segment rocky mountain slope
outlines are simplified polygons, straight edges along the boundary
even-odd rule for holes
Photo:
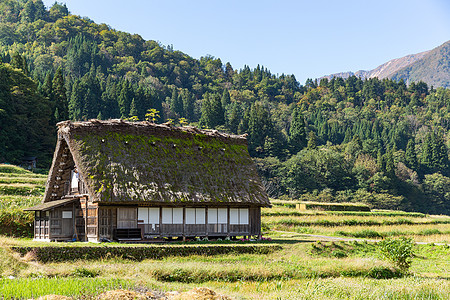
[[[408,55],[404,57],[391,60],[383,64],[372,70],[367,71],[363,70],[355,72],[345,72],[328,75],[323,77],[329,79],[333,77],[338,77],[347,78],[354,75],[363,78],[372,78],[377,77],[381,79],[386,78],[397,80],[403,79],[407,83],[420,81],[424,81],[429,85],[436,87],[450,87],[450,40],[442,45],[434,49],[416,54]]]

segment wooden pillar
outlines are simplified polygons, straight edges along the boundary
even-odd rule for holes
[[[159,234],[160,238],[163,236],[162,233],[162,228],[163,230],[162,223],[162,211],[163,207],[161,206],[159,209],[159,215],[160,213],[159,222],[159,226],[160,230]]]
[[[185,230],[186,224],[186,207],[183,207],[183,235],[182,233],[183,242],[187,241],[186,240],[186,236],[185,234],[186,228]]]
[[[208,207],[205,207],[205,233],[207,238],[209,236],[208,232],[209,234],[208,227]]]
[[[76,229],[76,218],[75,203],[72,203],[72,212],[73,228],[73,234],[72,239],[75,235],[75,237],[78,242],[78,235]]]
[[[227,206],[227,237],[231,236],[230,235],[230,208],[231,207]]]

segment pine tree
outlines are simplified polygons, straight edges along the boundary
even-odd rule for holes
[[[296,108],[293,110],[291,124],[289,131],[289,137],[288,142],[290,146],[292,154],[294,154],[298,152],[305,146],[306,142],[306,133],[305,122],[303,117],[299,108]]]
[[[352,139],[352,129],[351,131],[350,127],[346,127],[348,128],[346,129],[344,138],[343,143],[349,143]]]
[[[433,144],[432,135],[433,134],[429,133],[425,136],[425,138],[422,144],[421,158],[420,161],[422,168],[423,173],[431,173],[433,168]]]
[[[308,138],[307,149],[311,150],[316,149],[317,149],[317,139],[316,134],[312,131],[310,131],[308,135]]]
[[[386,166],[384,158],[380,147],[377,152],[377,165],[379,170],[383,172],[386,170]]]
[[[408,142],[406,149],[405,158],[406,165],[410,168],[414,170],[418,170],[418,162],[415,148],[415,144],[414,139],[410,139]]]
[[[21,18],[23,22],[34,22],[35,20],[36,8],[33,0],[28,0],[25,4],[23,9],[20,14]]]
[[[183,101],[181,95],[179,95],[175,87],[172,92],[172,94],[170,102],[170,110],[179,118],[184,116]]]
[[[184,111],[184,117],[190,121],[195,121],[194,108],[194,100],[191,93],[187,90],[183,90],[183,92],[181,93],[183,109]]]
[[[394,150],[392,149],[391,149],[384,155],[385,167],[385,172],[386,176],[392,179],[395,178],[395,167],[393,154]]]
[[[27,62],[25,57],[21,55],[17,52],[14,52],[11,58],[11,59],[10,63],[12,67],[22,70],[23,73],[27,76],[29,76],[29,74]]]
[[[68,102],[64,79],[61,67],[59,67],[56,71],[55,75],[52,81],[52,85],[53,99],[55,103],[55,107],[58,109],[59,115],[59,119],[56,119],[57,122],[60,121],[69,119],[68,108]]]
[[[224,89],[221,100],[222,107],[225,109],[227,105],[229,105],[231,102],[230,96],[228,90],[226,89]]]
[[[214,122],[213,120],[214,127],[225,124],[225,114],[220,97],[216,94],[214,94],[211,101],[211,105],[213,116]]]
[[[123,80],[120,88],[118,100],[119,107],[120,113],[120,117],[123,119],[127,118],[129,115],[132,96],[131,93],[131,88],[129,83],[127,80]]]
[[[73,83],[72,88],[71,95],[69,103],[69,116],[71,120],[81,120],[82,114],[82,108],[84,105],[80,91],[79,86],[79,81],[77,80]]]
[[[238,131],[238,127],[241,119],[240,114],[239,106],[237,102],[233,102],[232,105],[231,111],[228,118],[227,125],[228,129],[233,133],[237,133]]]
[[[448,171],[449,168],[448,149],[446,145],[445,144],[444,139],[441,135],[433,133],[432,136],[432,163],[433,171],[440,171],[446,173],[444,174],[448,174],[449,170]]]
[[[69,12],[67,7],[66,4],[61,4],[57,2],[55,2],[50,9],[49,12],[50,19],[53,21],[55,21],[66,16],[68,16]]]
[[[213,118],[212,105],[208,95],[206,94],[204,95],[207,96],[203,99],[201,109],[201,117],[199,122],[200,126],[208,128],[213,128],[214,123]]]
[[[52,78],[51,73],[52,72],[48,71],[44,79],[44,81],[42,85],[40,90],[41,90],[42,95],[51,101],[53,101],[52,82]]]
[[[132,117],[137,117],[139,113],[137,109],[135,98],[133,98],[130,106],[130,111],[129,116]]]
[[[264,151],[264,146],[266,141],[266,137],[272,137],[273,133],[273,124],[269,112],[260,104],[257,103],[252,105],[249,116],[248,125],[248,131],[249,135],[248,139],[249,149],[250,154],[256,156],[261,156]]]
[[[39,20],[43,20],[47,19],[47,12],[43,3],[42,0],[34,0],[34,7],[35,11],[34,16],[34,21]]]

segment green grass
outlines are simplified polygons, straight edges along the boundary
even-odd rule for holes
[[[413,299],[445,299],[450,291],[449,280],[450,248],[445,246],[417,245],[410,276],[395,278],[401,276],[391,264],[380,259],[376,244],[360,242],[312,243],[301,243],[295,238],[273,240],[283,246],[283,250],[268,254],[250,254],[210,256],[194,255],[183,257],[168,257],[156,260],[152,259],[136,262],[120,258],[102,259],[91,261],[80,260],[71,262],[39,264],[24,262],[10,253],[10,259],[20,262],[14,274],[18,279],[0,281],[0,293],[13,297],[28,299],[32,290],[36,295],[57,294],[78,297],[85,294],[92,298],[107,289],[114,289],[123,286],[130,289],[141,287],[166,291],[176,290],[183,291],[200,286],[208,287],[220,293],[240,299]],[[17,239],[3,238],[3,245],[11,243],[20,244],[26,242]]]
[[[0,210],[3,209],[14,208],[18,208],[22,209],[26,207],[30,207],[38,204],[42,202],[42,196],[15,196],[9,195],[7,196],[3,195],[1,196],[0,197]]]
[[[375,243],[355,242],[329,242],[313,243],[304,241],[315,239],[307,234],[368,238],[376,238],[404,236],[413,237],[416,241],[443,242],[450,240],[450,218],[446,216],[429,216],[425,214],[393,211],[349,212],[299,211],[276,200],[272,209],[262,209],[263,228],[273,240],[259,243],[280,245],[283,249],[267,254],[252,253],[242,254],[167,256],[142,260],[138,262],[119,255],[87,260],[79,258],[62,262],[37,262],[33,252],[22,256],[10,250],[12,246],[21,247],[44,247],[43,251],[55,247],[55,251],[69,251],[73,248],[88,248],[109,249],[113,248],[146,247],[142,245],[74,243],[47,243],[8,237],[0,237],[0,278],[0,295],[4,298],[27,299],[47,294],[58,294],[85,299],[93,299],[103,291],[120,288],[135,289],[153,289],[165,291],[186,291],[194,287],[205,286],[223,294],[239,299],[448,299],[450,272],[450,250],[448,246],[428,245],[416,245],[410,275],[399,278],[402,274],[390,263],[381,258]],[[24,228],[24,233],[32,221],[32,214],[22,212],[22,208],[32,206],[40,202],[46,177],[13,167],[0,165],[0,185],[10,188],[0,196],[0,228]],[[175,249],[188,245],[205,247],[227,245],[252,245],[252,242],[223,242],[210,242],[174,243],[166,246]],[[36,188],[40,192],[30,196],[29,192]],[[15,279],[6,279],[12,275]],[[8,173],[1,171],[7,169]]]
[[[93,297],[104,291],[122,288],[133,288],[137,285],[129,280],[117,279],[85,278],[17,278],[15,279],[0,279],[0,295],[5,299],[24,299],[35,298],[46,295],[55,294],[76,297],[83,297],[83,299],[90,297],[95,298]]]
[[[33,206],[41,202],[45,189],[46,175],[35,174],[16,166],[0,164],[0,234],[12,236],[16,236],[31,237],[33,232],[33,212],[24,212],[23,208]]]
[[[371,216],[394,217],[411,217],[415,218],[422,217],[427,217],[427,215],[422,213],[414,212],[410,212],[387,210],[377,210],[375,209],[370,212],[346,211],[325,211],[311,210],[303,211],[295,209],[296,202],[291,201],[275,200],[272,199],[271,202],[273,206],[272,208],[262,208],[262,216],[310,216],[314,215],[319,216],[327,216],[331,215],[342,216]]]
[[[0,175],[0,184],[8,184],[17,183],[30,184],[45,185],[47,179],[46,178],[28,177],[20,177],[14,176],[16,177],[8,176],[4,176]]]
[[[19,174],[33,174],[33,173],[20,167],[13,165],[4,164],[0,164],[0,173],[5,173],[10,174],[8,173]]]
[[[19,183],[14,183],[12,184],[0,184],[0,196],[3,195],[10,195],[31,196],[36,196],[41,195],[45,192],[45,187],[40,185],[29,184]]]

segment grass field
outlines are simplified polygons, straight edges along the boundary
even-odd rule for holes
[[[182,257],[168,256],[140,261],[122,257],[111,257],[88,261],[83,260],[43,263],[36,260],[32,253],[22,256],[11,250],[11,246],[54,246],[55,244],[33,242],[30,238],[0,237],[0,295],[5,299],[28,299],[50,294],[57,294],[92,300],[103,291],[122,288],[133,290],[186,291],[196,287],[203,286],[236,299],[447,299],[450,292],[450,246],[438,244],[418,244],[414,246],[414,256],[409,273],[404,274],[381,256],[377,243],[363,241],[391,237],[407,236],[419,241],[434,243],[448,243],[450,239],[450,218],[446,216],[430,216],[418,213],[384,211],[366,212],[348,212],[298,211],[289,203],[274,201],[274,208],[263,209],[263,222],[265,237],[272,239],[263,243],[281,245],[281,250],[266,254],[232,254],[205,256],[193,255]],[[0,190],[0,222],[12,222],[4,217],[16,214],[17,222],[26,222],[25,214],[21,213],[21,208],[39,203],[45,176],[33,174],[14,167],[0,165],[0,186],[9,186]],[[68,244],[62,243],[56,245],[78,247],[94,246],[105,247],[101,244],[78,243]],[[221,242],[201,242],[202,246],[215,246]],[[255,242],[226,242],[237,245],[251,245]],[[130,247],[125,245],[108,244],[108,247]],[[338,240],[312,235],[326,235]],[[362,239],[354,241],[346,240],[355,238]],[[25,192],[25,184],[29,190]]]

